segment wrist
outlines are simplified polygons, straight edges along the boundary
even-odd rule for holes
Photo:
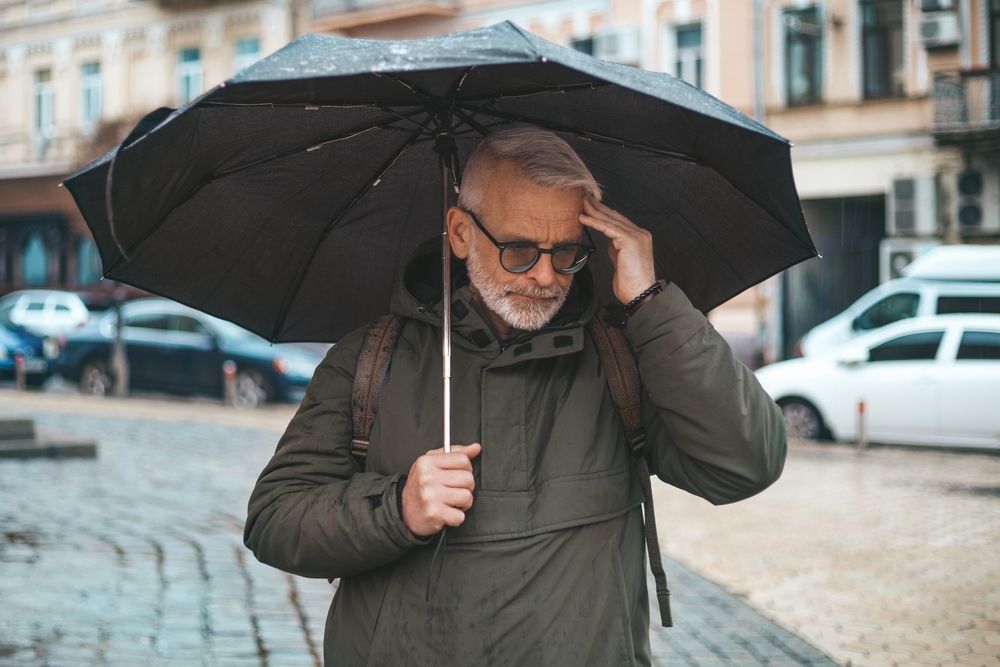
[[[663,281],[658,280],[641,292],[637,294],[634,298],[624,305],[625,314],[630,317],[644,304],[653,298],[664,289],[664,285]]]

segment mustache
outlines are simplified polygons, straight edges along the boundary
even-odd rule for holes
[[[515,294],[535,298],[548,298],[546,299],[558,298],[564,295],[568,290],[555,285],[547,287],[535,286],[510,286],[505,289],[506,294]]]

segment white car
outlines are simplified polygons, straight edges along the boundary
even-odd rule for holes
[[[4,313],[12,322],[40,336],[47,337],[57,337],[68,333],[80,327],[90,319],[90,313],[84,302],[77,294],[55,290],[25,290],[11,293],[0,299],[0,313]]]
[[[883,283],[862,296],[840,313],[810,330],[796,346],[797,357],[824,354],[836,347],[869,332],[902,319],[940,314],[959,313],[981,313],[1000,314],[1000,246],[977,246],[960,245],[936,247],[903,269],[903,277]]]
[[[903,320],[866,334],[825,354],[775,363],[758,369],[756,374],[766,392],[782,407],[789,436],[854,441],[859,437],[859,404],[863,402],[866,439],[875,442],[921,445],[1000,448],[1000,315],[944,315]]]

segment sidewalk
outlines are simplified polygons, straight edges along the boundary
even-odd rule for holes
[[[98,460],[9,462],[0,465],[0,665],[318,665],[326,607],[333,592],[325,581],[299,579],[260,565],[241,544],[241,529],[250,488],[295,409],[288,406],[241,412],[210,402],[87,399],[76,395],[0,392],[0,417],[33,416],[41,426],[99,440]],[[860,455],[845,446],[793,445],[783,478],[760,496],[720,508],[656,482],[662,548],[675,560],[665,562],[674,598],[674,629],[651,628],[655,665],[830,665],[823,653],[850,665],[1000,665],[999,579],[994,563],[1000,538],[1000,457],[875,447]]]
[[[859,455],[849,446],[793,443],[783,476],[774,486],[752,500],[719,508],[663,484],[655,485],[662,549],[721,585],[844,664],[857,666],[1000,665],[1000,456],[928,450],[872,447]]]

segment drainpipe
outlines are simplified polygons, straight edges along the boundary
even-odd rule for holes
[[[781,338],[783,315],[783,305],[782,301],[784,277],[779,275],[757,285],[755,303],[756,315],[758,322],[757,349],[759,357],[754,364],[774,362],[783,357],[783,342]],[[761,123],[765,123],[764,60],[763,28],[766,0],[754,0],[753,9],[754,119]]]
[[[764,66],[763,59],[763,13],[765,0],[754,0],[754,15],[753,20],[754,42],[754,109],[754,119],[763,124],[765,112],[763,88],[763,70]]]

